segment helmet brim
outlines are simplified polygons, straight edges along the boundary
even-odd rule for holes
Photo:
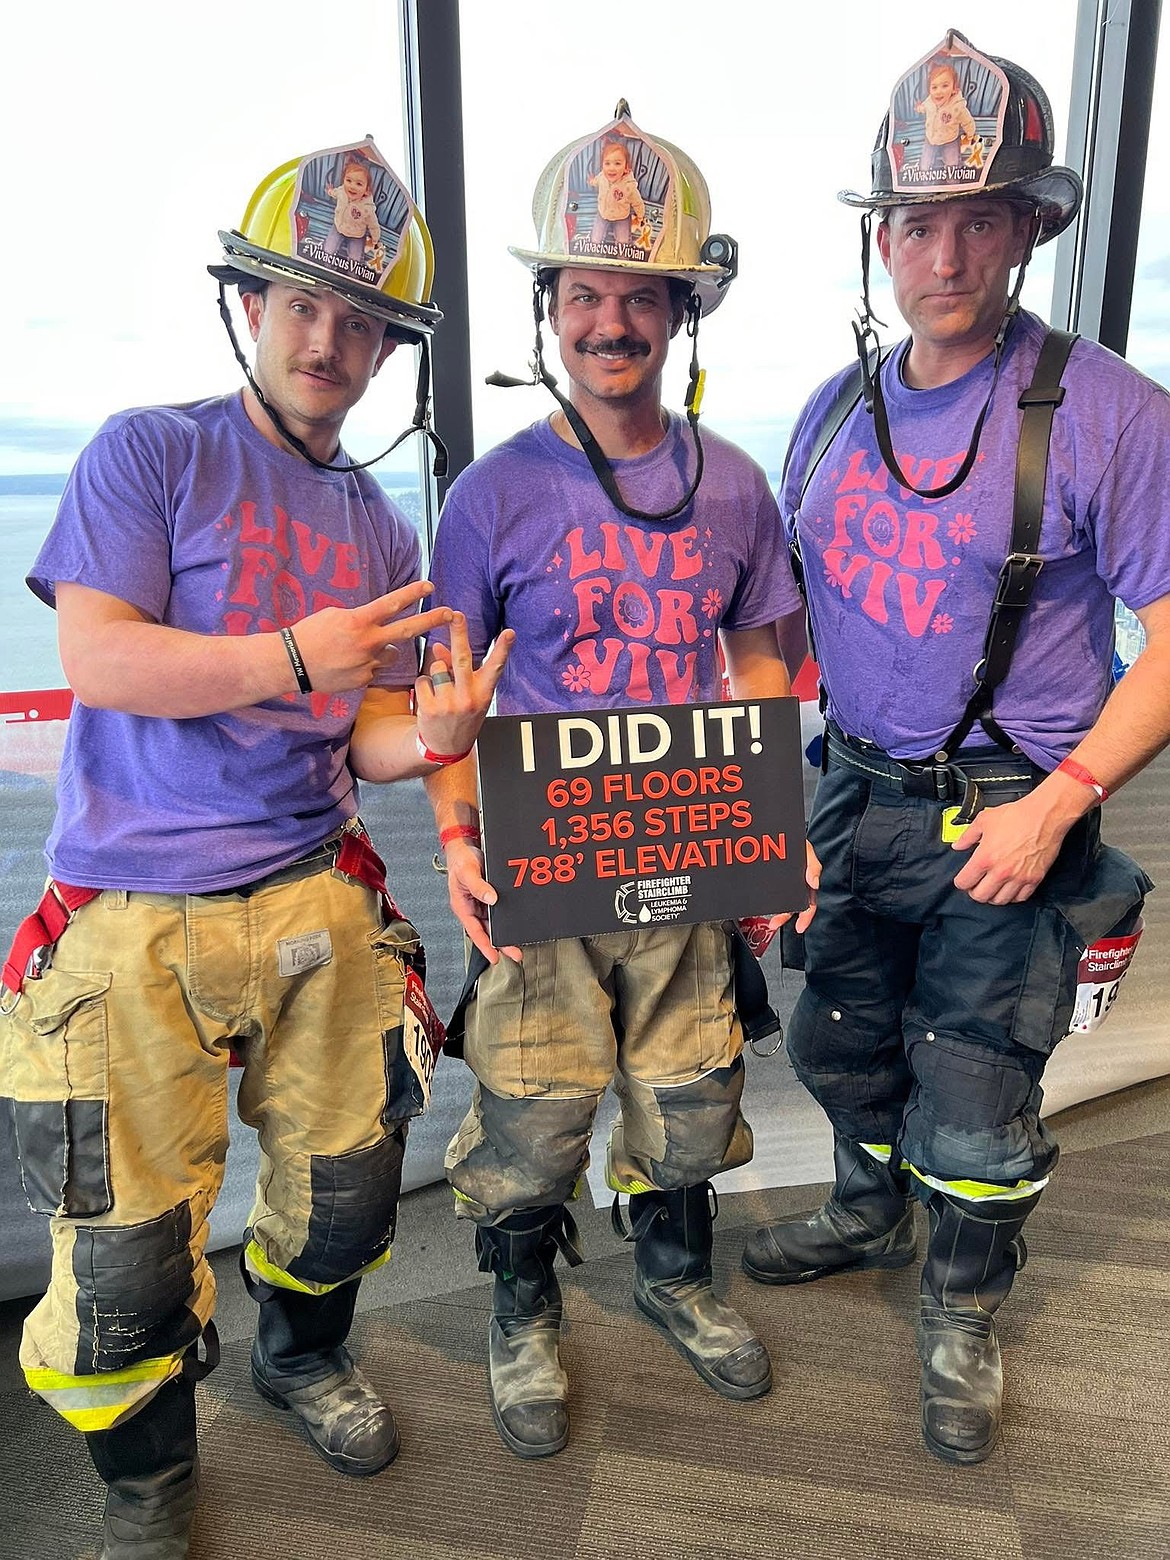
[[[858,209],[879,210],[900,206],[914,206],[977,198],[1016,198],[1036,203],[1041,217],[1041,230],[1037,241],[1042,244],[1057,236],[1069,226],[1078,213],[1083,197],[1083,186],[1080,176],[1070,168],[1055,166],[1029,177],[965,190],[950,190],[939,193],[879,191],[868,194],[852,191],[840,191],[837,198],[843,203]]]
[[[569,268],[631,273],[677,279],[691,284],[699,298],[701,313],[707,316],[722,302],[732,278],[723,266],[703,264],[693,268],[676,268],[656,265],[645,261],[599,260],[595,258],[565,253],[547,253],[509,246],[510,253],[535,272]]]
[[[223,283],[244,285],[251,279],[297,287],[330,291],[364,312],[416,339],[428,338],[444,316],[434,305],[408,303],[307,260],[289,257],[251,244],[238,233],[220,231],[219,238],[224,247],[225,262],[208,266],[209,273]]]

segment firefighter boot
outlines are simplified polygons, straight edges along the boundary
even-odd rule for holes
[[[476,1247],[480,1269],[495,1274],[492,1317],[489,1326],[489,1386],[494,1423],[505,1445],[517,1456],[528,1459],[554,1455],[566,1445],[569,1431],[568,1380],[558,1354],[563,1298],[553,1266],[558,1248],[572,1266],[581,1261],[575,1225],[563,1206],[549,1206],[511,1212],[501,1222],[476,1228]]]
[[[650,1190],[630,1195],[631,1238],[636,1242],[634,1299],[645,1315],[665,1329],[700,1377],[719,1394],[732,1399],[751,1399],[769,1392],[773,1380],[767,1349],[736,1310],[716,1298],[712,1290],[713,1188],[706,1183],[670,1191]]]
[[[279,1408],[291,1410],[299,1419],[315,1451],[338,1472],[359,1477],[375,1474],[395,1460],[401,1443],[391,1410],[380,1400],[344,1346],[351,1325],[360,1280],[353,1279],[319,1296],[273,1286],[244,1271],[245,1285],[259,1304],[259,1319],[251,1356],[252,1383],[262,1398]]]
[[[107,1489],[103,1520],[101,1560],[186,1560],[197,1499],[198,1464],[193,1374],[186,1372],[167,1381],[135,1414],[107,1430],[86,1433],[85,1438],[92,1462]]]
[[[742,1265],[748,1277],[765,1284],[789,1284],[815,1280],[831,1273],[862,1268],[896,1268],[908,1264],[917,1253],[909,1170],[893,1170],[859,1144],[837,1135],[834,1148],[836,1179],[826,1204],[811,1213],[792,1216],[760,1228],[746,1242]]]
[[[918,1343],[922,1363],[921,1394],[922,1429],[927,1448],[943,1460],[963,1464],[979,1463],[991,1453],[999,1432],[1003,1386],[1002,1363],[993,1319],[1027,1256],[1021,1228],[1039,1199],[1039,1193],[1016,1201],[986,1201],[974,1205],[935,1191],[928,1200],[930,1233],[921,1286]]]

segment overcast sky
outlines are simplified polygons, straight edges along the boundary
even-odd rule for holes
[[[290,0],[262,17],[125,0],[55,0],[51,14],[23,5],[7,23],[9,68],[0,119],[11,175],[0,270],[9,304],[0,405],[0,472],[62,470],[102,416],[122,406],[214,394],[238,382],[204,266],[216,258],[216,229],[236,225],[259,178],[290,157],[372,133],[388,160],[403,170],[397,8],[387,0],[353,0],[341,11]],[[848,319],[858,292],[858,215],[835,202],[837,189],[867,187],[870,147],[896,77],[940,39],[947,11],[934,0],[838,0],[822,7],[735,0],[627,0],[621,7],[584,9],[525,0],[464,0],[462,19],[477,446],[482,448],[549,409],[542,393],[483,389],[493,367],[521,373],[531,349],[529,279],[506,245],[531,243],[530,196],[542,166],[562,145],[602,126],[624,94],[640,127],[680,145],[699,163],[711,188],[715,227],[741,243],[741,276],[700,338],[709,380],[704,416],[763,445],[789,422],[810,389],[850,355]],[[1018,60],[1042,80],[1052,97],[1063,149],[1076,0],[985,0],[963,27],[976,47]],[[1167,279],[1165,219],[1155,211],[1142,231],[1148,286],[1139,296],[1134,358],[1170,365],[1163,319]],[[348,443],[365,453],[408,420],[414,367],[401,352],[352,419]],[[1050,296],[1051,256],[1041,253],[1024,297],[1043,312]],[[669,390],[676,405],[685,382],[685,350],[676,348]],[[1163,206],[1165,179],[1149,181]]]

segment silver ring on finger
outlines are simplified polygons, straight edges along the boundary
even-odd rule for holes
[[[454,679],[450,673],[444,669],[437,669],[431,675],[432,686],[437,686],[452,683]]]

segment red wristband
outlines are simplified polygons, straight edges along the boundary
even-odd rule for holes
[[[440,832],[439,839],[440,847],[445,849],[447,845],[456,839],[465,839],[478,848],[481,844],[481,837],[479,829],[475,825],[465,824],[457,824],[446,827]]]
[[[455,754],[442,754],[434,752],[425,744],[420,734],[416,730],[415,739],[416,748],[421,758],[430,763],[440,766],[446,766],[460,762],[470,754],[471,749]]]
[[[1106,801],[1109,794],[1107,790],[1093,775],[1089,770],[1071,758],[1067,757],[1058,764],[1056,772],[1062,772],[1077,781],[1087,786],[1095,792],[1100,803]]]

